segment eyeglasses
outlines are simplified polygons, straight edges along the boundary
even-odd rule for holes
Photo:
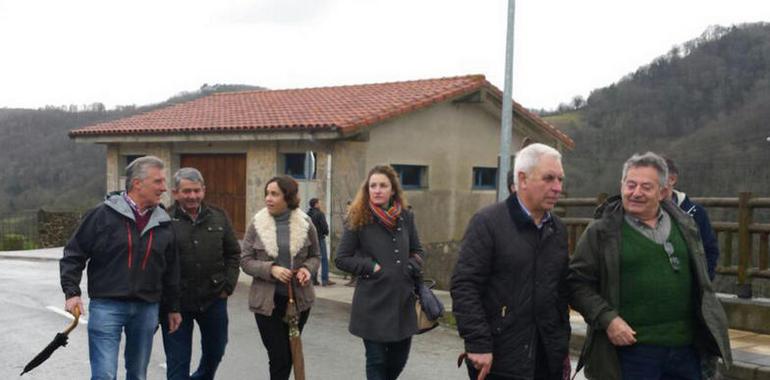
[[[669,241],[664,242],[664,249],[668,257],[670,264],[672,268],[675,272],[678,272],[680,268],[680,262],[678,257],[674,255],[674,248],[673,244]]]

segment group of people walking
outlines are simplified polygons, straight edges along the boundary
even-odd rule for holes
[[[714,373],[717,356],[731,363],[726,317],[709,281],[716,259],[706,258],[699,228],[710,228],[705,210],[697,209],[707,223],[694,222],[692,202],[679,208],[687,196],[674,190],[668,173],[674,164],[653,153],[632,156],[623,167],[619,196],[607,200],[581,238],[571,259],[567,251],[567,229],[552,211],[561,194],[564,175],[559,152],[543,144],[532,144],[519,151],[507,181],[511,194],[505,201],[478,210],[467,226],[452,277],[451,293],[458,332],[464,341],[466,370],[470,379],[569,379],[570,306],[582,314],[589,328],[578,366],[592,379],[709,379]],[[329,230],[317,199],[311,200],[308,214],[300,210],[297,181],[287,176],[277,176],[264,183],[264,208],[253,216],[240,245],[225,211],[205,202],[204,177],[195,168],[182,168],[173,175],[173,205],[166,210],[159,204],[166,187],[163,160],[145,155],[127,166],[125,191],[110,194],[104,203],[89,211],[65,247],[60,264],[66,311],[83,310],[80,285],[83,270],[88,270],[89,314],[88,335],[92,379],[116,379],[120,339],[125,332],[126,379],[145,379],[155,332],[160,324],[166,356],[168,379],[213,379],[228,342],[227,300],[235,289],[240,270],[252,277],[248,303],[268,355],[270,379],[288,379],[293,368],[286,313],[293,315],[300,331],[306,326],[314,300],[319,266],[322,286],[331,285],[324,239]],[[336,267],[357,277],[348,331],[363,340],[367,380],[397,379],[407,363],[413,336],[419,332],[415,307],[415,287],[422,279],[424,255],[415,220],[395,171],[388,165],[372,167],[349,206],[335,257]],[[202,354],[198,368],[191,374],[192,331],[196,322],[200,329]]]

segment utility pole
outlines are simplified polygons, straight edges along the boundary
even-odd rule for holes
[[[512,76],[514,45],[515,0],[509,0],[508,7],[506,50],[505,75],[504,92],[502,102],[500,150],[498,177],[498,188],[497,195],[498,201],[502,201],[506,199],[508,195],[508,191],[506,178],[511,166],[511,155],[510,148],[512,139],[513,119],[512,88]]]

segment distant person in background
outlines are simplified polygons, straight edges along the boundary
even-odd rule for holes
[[[712,282],[715,277],[715,271],[720,254],[719,249],[718,240],[714,232],[708,215],[705,209],[700,205],[692,201],[685,193],[675,189],[676,184],[678,180],[679,171],[674,161],[668,157],[664,157],[669,170],[668,184],[666,190],[667,199],[672,201],[693,218],[697,224],[706,255],[708,272],[709,277]]]
[[[325,239],[329,232],[329,227],[325,215],[322,211],[320,201],[316,198],[312,198],[309,202],[309,208],[308,213],[316,229],[318,236],[321,259],[321,284],[323,287],[333,285],[336,283],[329,280],[329,259]],[[314,285],[319,285],[318,272],[314,273],[313,281]]]

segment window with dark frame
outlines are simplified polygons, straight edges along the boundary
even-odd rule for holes
[[[427,180],[427,166],[415,165],[392,165],[393,168],[399,176],[399,181],[404,189],[422,189],[428,187]]]
[[[283,156],[283,174],[290,176],[296,179],[306,179],[305,168],[305,163],[306,153],[284,153]],[[317,167],[317,160],[316,162],[316,166],[313,170],[313,178],[310,179],[315,179],[315,174]]]
[[[495,190],[497,187],[497,173],[498,169],[493,167],[473,167],[473,183],[472,188],[475,190]]]

